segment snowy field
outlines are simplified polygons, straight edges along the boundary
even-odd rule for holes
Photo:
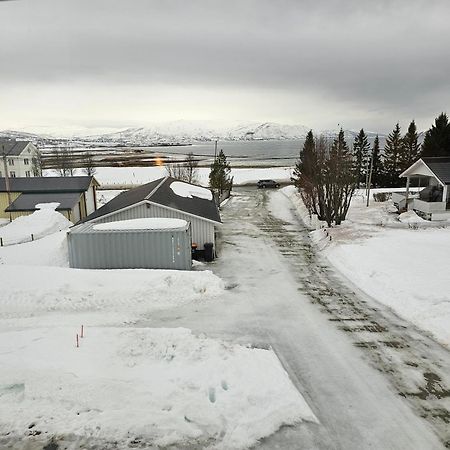
[[[395,212],[391,202],[378,203],[371,200],[370,206],[366,209],[364,196],[360,194],[353,199],[347,220],[340,227],[321,229],[311,232],[312,239],[323,252],[331,263],[352,283],[377,301],[388,306],[401,316],[431,334],[443,344],[450,346],[450,296],[448,286],[448,256],[450,252],[450,230],[444,222],[441,228],[435,228],[436,224],[423,221],[414,214],[409,213],[402,215],[403,223]],[[299,215],[316,227],[324,225],[309,220],[306,210],[294,188],[290,186],[280,190],[292,200]],[[272,212],[282,219],[284,213],[277,208],[276,196],[271,202]],[[431,229],[419,227],[423,226],[434,225]]]
[[[115,185],[120,186],[141,185],[168,175],[167,170],[162,166],[157,167],[101,167],[96,169],[95,177],[101,186],[113,187]],[[288,167],[275,167],[271,168],[233,168],[231,173],[235,185],[241,185],[249,183],[254,183],[261,179],[272,179],[283,182],[289,181],[292,173],[292,168]],[[199,183],[205,186],[208,185],[208,180],[210,168],[199,168],[198,173]],[[47,171],[49,175],[55,175],[51,171]]]
[[[140,322],[148,320],[159,311],[190,307],[193,312],[204,305],[223,301],[224,282],[210,271],[130,270],[83,270],[67,268],[66,230],[53,232],[61,226],[59,213],[47,214],[47,235],[35,241],[0,248],[0,277],[2,284],[0,309],[0,445],[18,448],[17,443],[31,449],[33,442],[47,443],[51,436],[81,436],[87,445],[106,445],[115,441],[119,447],[159,445],[194,445],[228,449],[246,448],[285,425],[306,421],[316,422],[316,418],[289,378],[273,351],[248,347],[195,334],[185,328],[152,328],[139,326]],[[33,218],[40,224],[44,221],[38,212],[28,217],[28,226],[34,229]],[[76,334],[81,335],[82,324],[84,336],[76,347]]]

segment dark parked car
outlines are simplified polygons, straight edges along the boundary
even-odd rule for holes
[[[276,188],[280,187],[280,184],[277,182],[273,180],[259,180],[257,183],[257,187],[260,188]]]

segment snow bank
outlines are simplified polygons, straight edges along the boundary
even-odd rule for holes
[[[118,186],[140,185],[167,176],[167,172],[164,166],[157,166],[153,167],[98,167],[95,176],[100,185],[113,187]],[[272,179],[280,181],[289,181],[292,173],[292,167],[275,167],[271,168],[232,168],[231,175],[233,178],[234,185],[243,185],[249,183],[254,183],[261,179]],[[198,183],[204,186],[208,186],[210,169],[208,168],[198,168]]]
[[[425,220],[420,217],[412,210],[402,213],[398,216],[399,221],[405,223],[413,224],[418,223],[425,222]]]
[[[186,183],[179,181],[175,181],[170,184],[170,188],[176,195],[187,198],[191,198],[195,197],[208,200],[212,200],[213,196],[212,197],[212,192],[208,189]]]
[[[61,231],[44,237],[41,239],[31,242],[8,246],[0,247],[0,264],[17,265],[59,266],[64,267],[68,267],[68,251],[66,235],[67,231]]]
[[[0,318],[30,317],[51,312],[92,312],[113,313],[113,320],[119,319],[121,323],[127,319],[132,320],[155,310],[180,306],[193,302],[201,302],[223,293],[224,283],[210,271],[193,272],[185,271],[132,269],[128,270],[86,270],[51,267],[5,266],[0,266],[0,278],[2,282],[2,294],[0,300]]]
[[[139,219],[133,219],[97,224],[93,226],[93,229],[98,231],[105,230],[161,230],[185,228],[187,226],[187,222],[181,219],[163,218],[141,218]]]
[[[332,245],[327,250],[328,259],[349,279],[362,290],[377,300],[394,309],[397,313],[421,328],[430,332],[441,342],[450,346],[450,296],[448,286],[448,259],[450,252],[450,229],[434,229],[432,230],[386,230],[374,236],[351,243]]]
[[[76,328],[38,328],[31,330],[2,332],[0,342],[0,364],[3,368],[0,374],[0,429],[2,434],[9,433],[22,436],[31,429],[42,434],[73,434],[117,443],[121,449],[133,442],[141,447],[196,443],[200,448],[214,440],[215,448],[232,449],[246,448],[286,424],[293,424],[302,420],[317,421],[304,399],[295,388],[273,352],[268,350],[252,349],[192,335],[190,331],[182,328],[166,329],[88,327],[78,349],[75,345]]]
[[[64,230],[70,227],[73,224],[60,213],[51,208],[46,207],[38,210],[27,216],[22,216],[17,218],[7,225],[0,228],[0,235],[3,239],[4,245],[16,244],[19,243],[31,241],[31,234],[33,234],[34,238],[40,238],[59,231]]]

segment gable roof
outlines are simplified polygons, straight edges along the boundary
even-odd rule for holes
[[[423,157],[422,160],[436,176],[441,183],[446,185],[450,185],[450,157]]]
[[[81,194],[80,192],[70,192],[58,193],[51,192],[47,193],[26,193],[19,195],[16,200],[13,201],[9,207],[5,209],[6,212],[23,211],[36,211],[36,204],[43,203],[51,203],[55,202],[60,204],[55,210],[62,211],[71,210],[79,201]]]
[[[75,176],[73,177],[19,177],[9,178],[10,192],[20,192],[24,193],[29,192],[40,193],[47,192],[84,192],[88,190],[92,180],[96,184],[98,184],[93,176]],[[0,178],[0,192],[6,192],[6,187],[5,178]]]
[[[84,219],[83,222],[93,220],[106,215],[123,209],[144,201],[150,202],[214,222],[221,223],[220,215],[214,200],[209,200],[198,197],[184,197],[176,194],[169,186],[174,182],[181,181],[171,177],[166,177],[151,182],[136,188],[123,192],[102,207],[95,211]]]
[[[0,152],[3,153],[3,149],[7,156],[18,156],[23,152],[30,142],[31,141],[18,141],[11,139],[7,140],[0,140]]]

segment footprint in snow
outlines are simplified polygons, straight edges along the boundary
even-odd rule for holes
[[[214,387],[210,387],[208,392],[208,396],[209,400],[211,403],[215,403],[216,399],[216,394],[215,389]]]

